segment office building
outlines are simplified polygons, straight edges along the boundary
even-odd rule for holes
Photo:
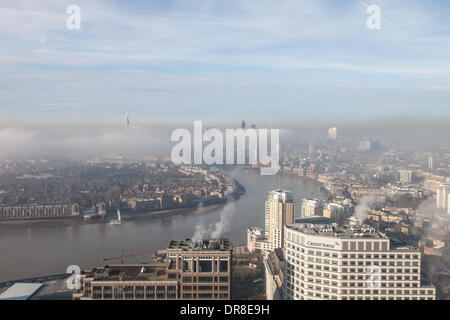
[[[422,300],[434,300],[436,295],[435,288],[431,286],[422,286],[421,281],[421,252],[416,248],[407,246],[403,247],[397,247],[391,246],[389,238],[371,227],[366,225],[342,226],[335,224],[318,224],[304,223],[285,227],[284,249],[285,269],[283,291],[286,299],[293,300]]]
[[[72,297],[77,300],[108,299],[122,300],[126,299],[177,300],[181,299],[196,300],[204,299],[211,300],[231,300],[232,248],[231,241],[227,239],[215,240],[204,240],[196,242],[187,239],[183,241],[171,241],[167,249],[160,251],[164,260],[147,264],[126,264],[105,266],[101,268],[95,268],[80,275],[81,287]]]
[[[450,194],[450,186],[446,185],[442,185],[442,186],[436,189],[436,204],[437,208],[442,209],[448,209],[449,207],[449,199],[448,201]]]
[[[412,171],[408,170],[400,170],[400,182],[407,183],[411,183],[412,179]]]
[[[283,288],[284,278],[284,274],[282,271],[284,261],[283,254],[283,250],[280,248],[278,248],[264,256],[265,282],[266,300],[284,300]]]
[[[302,217],[321,216],[323,215],[323,203],[321,200],[317,199],[303,199],[301,209],[301,215]]]
[[[337,136],[337,128],[335,127],[333,127],[328,129],[328,138],[332,140],[336,140]]]
[[[365,140],[360,142],[359,149],[360,151],[369,152],[373,150],[372,142],[368,140]]]
[[[328,203],[324,205],[323,210],[322,216],[329,219],[331,223],[344,224],[345,219],[348,212],[348,207],[346,207],[340,204],[336,203]]]
[[[428,168],[431,170],[436,169],[438,167],[438,163],[437,159],[433,156],[429,156],[428,159]]]

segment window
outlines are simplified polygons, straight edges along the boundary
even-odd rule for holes
[[[102,299],[102,287],[98,286],[94,286],[93,289],[93,299]]]
[[[220,272],[228,272],[228,261],[226,260],[220,260]]]
[[[84,287],[85,285],[85,294],[89,296],[90,296],[91,292],[91,283],[89,282],[85,282]]]
[[[104,287],[103,288],[103,295],[104,299],[112,299],[112,287],[110,286],[106,286]]]
[[[193,266],[192,259],[184,259],[183,262],[183,272],[192,272],[193,270]]]
[[[212,283],[213,281],[213,277],[198,277],[198,282],[201,283]]]
[[[212,261],[210,260],[201,260],[197,263],[199,263],[199,271],[200,273],[207,272],[212,272]]]
[[[211,286],[198,286],[198,291],[212,291],[213,289],[213,287]]]
[[[133,299],[134,297],[133,287],[131,286],[126,286],[124,289],[125,295],[125,299]]]
[[[144,287],[142,286],[136,286],[135,289],[135,298],[138,299],[144,299]]]
[[[114,298],[117,299],[123,299],[123,287],[119,286],[114,288]]]
[[[156,298],[159,299],[164,299],[165,297],[165,287],[163,286],[157,286],[156,293]]]
[[[146,288],[146,298],[149,299],[155,299],[155,287],[153,286],[149,286],[147,287]]]
[[[176,287],[174,286],[168,286],[167,289],[167,298],[170,299],[176,299]]]

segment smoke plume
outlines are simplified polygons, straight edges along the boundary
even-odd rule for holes
[[[193,242],[200,241],[200,240],[209,238],[213,239],[217,239],[221,238],[224,234],[230,230],[230,226],[231,220],[236,210],[234,202],[228,202],[222,209],[220,213],[220,218],[218,222],[208,225],[210,226],[205,226],[204,224],[200,224],[196,226],[194,235],[191,238]]]
[[[368,214],[370,209],[374,206],[385,202],[385,197],[376,195],[370,195],[366,196],[363,196],[360,200],[360,204],[356,207],[355,212],[355,217],[362,221],[364,221],[366,218]]]

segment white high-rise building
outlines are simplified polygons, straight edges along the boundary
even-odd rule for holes
[[[282,244],[284,225],[291,225],[295,223],[295,202],[290,191],[278,189],[270,192],[265,203],[265,236],[268,241],[273,244],[274,248],[281,248]]]
[[[254,227],[247,229],[247,247],[250,252],[258,251],[266,253],[282,247],[283,239],[284,225],[290,225],[294,224],[296,215],[295,206],[291,192],[289,191],[279,189],[269,192],[268,197],[265,203],[265,223],[264,236],[262,233],[262,229]]]
[[[443,209],[447,209],[450,207],[449,204],[450,186],[444,185],[439,188],[436,189],[436,204],[437,208]]]
[[[438,167],[438,163],[437,159],[433,156],[429,156],[428,159],[428,165],[429,169],[436,169]]]
[[[283,295],[285,299],[296,300],[434,300],[436,296],[435,286],[422,286],[421,281],[421,252],[416,248],[408,246],[402,247],[392,247],[388,237],[367,225],[357,226],[344,226],[321,224],[303,223],[285,227],[283,273],[284,271]]]
[[[333,127],[328,129],[328,138],[334,140],[338,139],[337,138],[337,128],[335,127]]]
[[[447,203],[447,212],[450,216],[450,194],[448,194]]]
[[[400,182],[409,183],[411,183],[412,177],[412,171],[408,170],[400,170]]]

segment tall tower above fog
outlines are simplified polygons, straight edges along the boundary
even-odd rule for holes
[[[334,140],[338,139],[337,138],[337,128],[335,127],[333,127],[328,129],[328,138]]]
[[[280,189],[269,192],[268,197],[265,203],[265,236],[268,241],[272,243],[274,248],[282,248],[283,230],[285,225],[291,225],[295,223],[295,202],[290,191]]]

